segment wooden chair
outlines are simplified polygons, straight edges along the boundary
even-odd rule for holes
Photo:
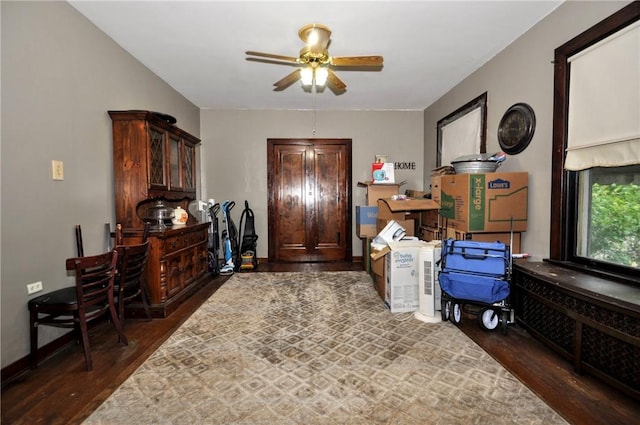
[[[144,309],[148,320],[152,320],[148,299],[145,280],[145,274],[150,246],[147,239],[144,243],[135,245],[118,245],[114,248],[118,251],[118,272],[116,278],[114,290],[116,297],[120,322],[124,325],[124,305],[137,298],[141,298]]]
[[[142,237],[142,243],[133,245],[125,245],[122,226],[118,222],[114,234],[114,241],[115,245],[114,249],[118,250],[118,261],[117,272],[114,285],[114,295],[117,306],[118,314],[121,324],[124,328],[125,321],[124,312],[124,305],[138,298],[141,299],[148,320],[152,320],[148,298],[149,300],[145,279],[146,266],[150,247],[149,248],[148,237],[150,229],[150,225],[147,221],[143,230]],[[75,231],[77,251],[79,256],[84,254],[81,225],[76,225]],[[109,238],[111,234],[109,222],[105,224],[106,233]]]
[[[75,286],[56,290],[33,299],[28,302],[28,308],[30,312],[30,340],[31,350],[29,358],[31,368],[36,368],[38,361],[38,327],[42,325],[72,328],[78,333],[83,346],[87,370],[92,370],[92,359],[90,351],[88,328],[88,323],[103,316],[108,312],[112,322],[118,334],[120,343],[124,345],[128,343],[116,311],[114,297],[114,283],[118,259],[118,252],[115,250],[93,256],[70,258],[66,260],[66,267],[67,271],[75,272]]]

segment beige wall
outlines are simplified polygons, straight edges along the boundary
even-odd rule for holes
[[[1,227],[1,359],[3,367],[29,354],[29,338],[26,284],[42,280],[45,292],[74,284],[65,273],[64,259],[75,255],[74,225],[82,224],[86,254],[99,253],[105,248],[104,223],[113,223],[114,215],[111,137],[111,124],[107,111],[111,109],[147,109],[165,112],[175,116],[182,127],[198,136],[200,128],[199,110],[117,45],[65,2],[13,2],[1,1],[2,112],[1,201],[2,220]],[[64,181],[51,181],[51,163],[53,159],[64,161]],[[43,326],[40,341],[42,345],[61,333],[58,329]]]
[[[203,194],[220,202],[228,199],[236,202],[236,206],[232,211],[232,217],[238,226],[245,199],[248,200],[256,218],[256,229],[258,236],[258,257],[266,258],[268,254],[267,178],[266,155],[268,138],[313,138],[313,111],[213,110],[201,110],[202,146],[202,172]],[[423,137],[422,112],[340,111],[316,111],[316,138],[352,138],[352,207],[354,216],[353,231],[353,256],[362,256],[362,242],[355,234],[355,206],[365,204],[365,189],[356,186],[358,181],[371,180],[371,166],[376,154],[388,154],[390,160],[401,162],[416,162],[416,170],[397,170],[396,181],[408,180],[403,188],[423,189]]]
[[[496,152],[500,150],[497,138],[497,127],[502,116],[508,107],[519,102],[525,102],[532,106],[536,114],[536,127],[535,134],[528,148],[518,155],[510,156],[499,170],[504,172],[527,171],[529,175],[529,189],[528,230],[523,236],[524,251],[529,252],[537,261],[549,255],[549,239],[552,135],[553,103],[553,61],[555,49],[590,27],[623,7],[630,2],[589,2],[568,1],[465,80],[428,108],[424,114],[425,136],[425,154],[436,150],[436,122],[483,92],[488,92],[487,140],[487,152]],[[425,162],[427,170],[436,164],[425,156]]]

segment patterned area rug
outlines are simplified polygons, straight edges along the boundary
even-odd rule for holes
[[[384,306],[372,286],[370,277],[364,272],[318,272],[314,273],[255,273],[234,275],[208,300],[114,393],[86,420],[86,424],[346,424],[557,424],[566,422],[526,387],[451,323],[426,324],[408,315],[393,315]]]

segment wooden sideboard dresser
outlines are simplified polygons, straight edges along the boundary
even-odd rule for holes
[[[116,223],[123,225],[123,243],[138,243],[141,239],[147,210],[159,200],[166,206],[188,208],[188,204],[196,198],[196,148],[200,140],[172,124],[165,115],[147,111],[108,111],[112,120],[115,192],[115,209]],[[149,236],[151,250],[147,266],[146,279],[153,317],[167,317],[181,301],[192,294],[208,278],[208,223],[197,223],[195,217],[190,216],[187,224],[152,230]],[[126,314],[134,317],[143,312],[140,306],[133,303]]]

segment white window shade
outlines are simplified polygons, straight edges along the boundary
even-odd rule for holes
[[[480,153],[482,129],[482,108],[478,107],[463,116],[448,124],[442,127],[442,140],[441,165],[450,165],[450,162],[461,156]]]
[[[570,67],[568,131],[567,153],[565,161],[565,170],[582,170],[594,167],[615,167],[640,163],[640,21],[624,29],[569,59]]]

